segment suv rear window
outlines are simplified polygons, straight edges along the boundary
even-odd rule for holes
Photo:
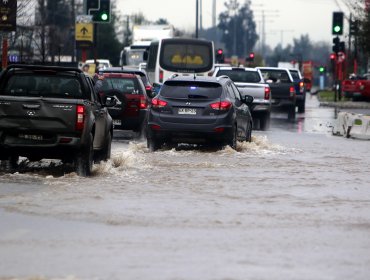
[[[28,74],[16,74],[9,77],[6,84],[4,90],[0,91],[0,95],[23,96],[47,97],[60,98],[82,98],[82,93],[81,86],[79,81],[76,77],[57,75],[50,75]]]
[[[217,72],[217,76],[227,75],[233,82],[250,83],[257,83],[261,81],[261,80],[260,76],[258,72],[251,71],[237,70],[221,70]]]
[[[118,90],[124,93],[135,94],[143,94],[143,91],[137,79],[130,78],[114,77],[106,77],[102,80],[102,84],[98,91]]]
[[[219,83],[201,82],[175,81],[172,81],[170,82],[166,82],[161,88],[160,92],[161,96],[171,98],[171,97],[189,99],[187,98],[212,99],[220,98],[222,91],[222,87]]]

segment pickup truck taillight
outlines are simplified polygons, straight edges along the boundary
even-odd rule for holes
[[[77,105],[76,112],[76,130],[83,130],[84,126],[84,121],[85,107],[82,105]]]
[[[265,100],[269,100],[270,98],[271,91],[270,87],[265,87],[264,92],[264,98]]]
[[[290,97],[294,97],[296,93],[295,90],[294,86],[291,86],[290,89]]]

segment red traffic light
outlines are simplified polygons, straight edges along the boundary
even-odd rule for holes
[[[253,52],[249,54],[249,57],[250,59],[254,59],[255,54]]]
[[[217,52],[218,55],[222,55],[223,54],[223,50],[222,49],[218,49]]]
[[[330,55],[330,59],[333,60],[337,57],[336,56],[335,53],[331,53]]]

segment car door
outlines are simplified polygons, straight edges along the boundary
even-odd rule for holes
[[[91,97],[92,102],[91,103],[91,109],[94,115],[95,119],[95,127],[94,144],[94,148],[99,149],[103,148],[107,137],[107,133],[109,133],[109,120],[110,116],[109,116],[107,108],[102,105],[100,98],[96,92],[91,78],[87,78],[88,83],[90,91],[92,96]]]
[[[235,107],[238,108],[239,119],[240,125],[240,135],[241,137],[245,135],[246,135],[250,121],[250,116],[249,107],[242,101],[240,93],[234,83],[231,83],[231,87],[234,93],[235,97]]]

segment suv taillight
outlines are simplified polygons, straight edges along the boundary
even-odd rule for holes
[[[269,100],[270,99],[270,95],[271,91],[270,87],[266,86],[264,92],[264,98],[265,100]]]
[[[216,102],[211,104],[210,105],[211,108],[215,110],[220,110],[225,111],[230,109],[232,105],[233,104],[229,101],[225,100],[225,101]]]
[[[168,103],[167,102],[157,98],[153,98],[151,102],[152,103],[152,107],[155,108],[162,108],[166,106],[167,106]]]
[[[84,121],[85,107],[82,105],[77,105],[76,112],[76,124],[75,126],[76,130],[83,130],[84,126]]]
[[[147,107],[147,101],[145,97],[146,96],[140,96],[140,103],[139,108],[142,109],[146,109]]]
[[[295,90],[294,86],[291,86],[290,89],[290,97],[294,97],[296,93]]]

